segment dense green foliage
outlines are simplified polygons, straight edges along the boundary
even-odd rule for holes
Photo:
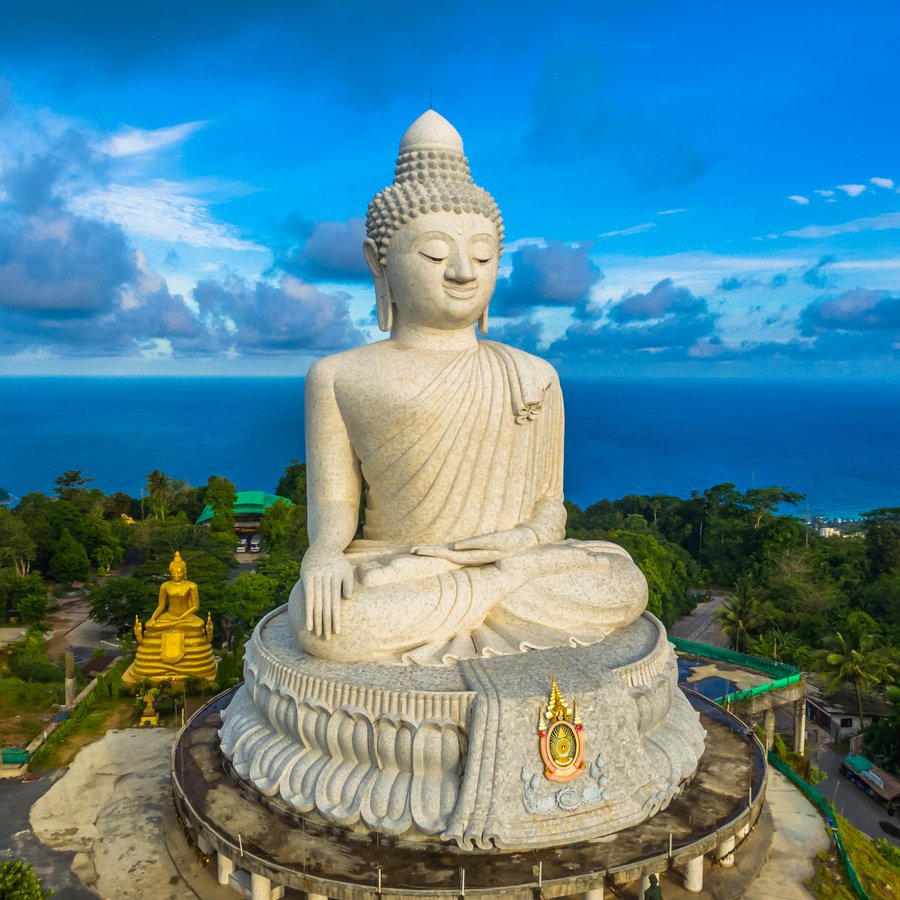
[[[49,661],[46,644],[41,631],[33,630],[27,633],[23,640],[14,644],[10,647],[7,662],[11,674],[23,681],[45,683],[54,683],[64,681],[64,672],[60,667]]]
[[[864,731],[866,752],[868,756],[884,767],[895,772],[900,772],[900,688],[888,688],[885,696],[891,706],[891,714],[869,725]]]
[[[25,623],[37,623],[44,619],[48,606],[48,592],[39,574],[32,571],[26,575],[21,575],[13,568],[0,568],[0,619],[15,615]]]
[[[822,671],[833,685],[847,684],[862,691],[882,688],[894,679],[900,636],[900,508],[882,508],[866,513],[856,535],[825,538],[790,512],[803,497],[780,486],[756,487],[744,492],[727,482],[686,497],[629,495],[616,501],[602,500],[583,509],[569,502],[567,534],[574,539],[614,541],[628,550],[647,577],[650,609],[668,625],[693,608],[698,591],[716,588],[726,593],[719,618],[733,648]],[[212,614],[218,641],[239,648],[261,616],[284,601],[299,576],[299,563],[308,545],[305,464],[292,460],[274,490],[294,503],[277,503],[266,511],[261,524],[267,555],[257,558],[257,571],[234,577],[234,486],[226,477],[214,475],[196,489],[155,469],[148,474],[146,496],[135,500],[120,492],[107,497],[77,471],[67,471],[57,480],[55,496],[29,493],[12,510],[0,506],[0,617],[15,610],[24,620],[39,621],[46,613],[47,593],[43,578],[62,582],[93,577],[99,581],[92,595],[92,617],[127,632],[137,616],[145,620],[153,611],[176,549],[187,562],[188,577],[200,587],[201,610]],[[215,512],[209,527],[193,524],[206,502]],[[125,578],[109,576],[124,558],[130,566]]]
[[[0,899],[5,900],[41,900],[54,894],[53,889],[43,889],[44,879],[36,876],[32,870],[32,865],[19,860],[5,860],[0,865]]]

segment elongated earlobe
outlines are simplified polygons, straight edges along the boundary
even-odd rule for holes
[[[383,289],[376,289],[376,308],[378,327],[383,332],[391,332],[393,321],[393,305],[391,299],[390,291],[387,286],[385,278],[385,284]]]
[[[390,332],[393,320],[393,307],[391,293],[387,278],[385,267],[382,263],[379,251],[374,241],[366,238],[363,245],[364,254],[375,284],[376,298],[376,315],[379,329],[384,332]]]
[[[488,335],[488,308],[485,308],[478,320],[477,325],[479,332],[484,335]]]

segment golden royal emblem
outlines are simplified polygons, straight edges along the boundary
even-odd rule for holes
[[[540,739],[540,752],[545,768],[545,777],[551,781],[568,782],[580,776],[586,769],[584,762],[585,746],[582,722],[577,712],[575,702],[570,709],[559,691],[555,678],[551,676],[551,691],[547,709],[539,712],[538,732]]]

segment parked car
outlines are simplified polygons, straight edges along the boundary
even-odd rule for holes
[[[261,551],[262,537],[259,535],[253,535],[250,539],[249,545],[249,549],[251,553],[257,553]]]
[[[248,550],[248,546],[249,542],[248,538],[238,538],[235,553],[246,553]]]

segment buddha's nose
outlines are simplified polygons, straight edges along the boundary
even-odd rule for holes
[[[472,281],[476,278],[475,270],[471,260],[467,252],[463,252],[456,248],[451,251],[447,266],[444,273],[447,280],[457,283],[466,283]]]

